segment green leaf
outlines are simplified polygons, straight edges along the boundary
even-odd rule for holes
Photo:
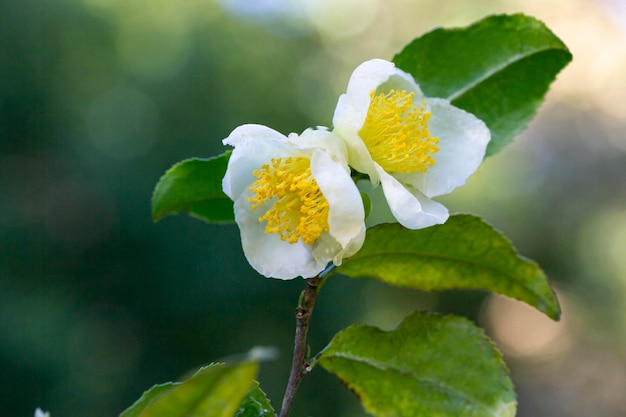
[[[235,417],[275,417],[275,411],[271,405],[264,392],[260,388],[258,382],[255,381],[253,386],[247,394],[240,406],[239,410],[236,412]]]
[[[429,313],[417,312],[407,317],[395,330],[386,332],[374,327],[362,325],[350,327],[337,334],[326,349],[320,353],[316,363],[339,377],[344,384],[357,395],[366,411],[375,416],[416,417],[514,417],[516,408],[515,393],[506,368],[499,353],[482,331],[466,319],[450,316],[446,317]]]
[[[245,396],[234,416],[237,417],[273,417],[275,412],[265,394],[260,388],[258,381],[253,381],[253,385]],[[119,416],[122,417],[138,417],[142,416],[142,412],[146,409],[155,398],[169,390],[182,384],[169,382],[163,384],[155,385],[147,391],[130,407]]]
[[[455,289],[482,289],[508,296],[527,303],[555,320],[559,318],[560,310],[557,298],[548,283],[546,276],[537,264],[520,256],[510,242],[500,233],[479,218],[471,215],[454,215],[444,224],[418,230],[409,230],[398,224],[382,224],[368,229],[363,248],[353,256],[347,259],[333,271],[354,278],[374,278],[396,286],[413,288],[427,291]]]
[[[185,211],[193,216],[209,222],[234,222],[233,202],[222,192],[222,179],[225,174],[231,151],[229,151],[221,155],[207,159],[192,158],[176,164],[163,175],[155,187],[152,198],[152,215],[155,222],[169,214],[173,214]]]
[[[121,414],[120,413],[120,417],[140,417],[142,412],[156,397],[178,385],[179,383],[168,382],[161,384],[155,385],[151,388],[143,393],[141,397],[132,405]]]
[[[536,112],[552,82],[558,73],[573,58],[566,46],[541,22],[534,18],[519,14],[490,16],[465,28],[446,29],[438,28],[414,40],[392,59],[398,67],[412,75],[427,96],[446,98],[453,104],[472,113],[485,122],[492,132],[492,138],[487,151],[487,155],[497,152],[523,130]]]
[[[119,417],[232,417],[236,415],[242,417],[264,416],[270,414],[261,414],[272,409],[264,395],[254,380],[258,370],[258,362],[273,357],[273,351],[265,348],[255,348],[248,355],[231,363],[213,364],[202,368],[187,379],[179,383],[168,383],[156,386],[145,392],[138,401],[122,413]],[[256,414],[251,402],[260,403]]]

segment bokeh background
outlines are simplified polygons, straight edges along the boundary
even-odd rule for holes
[[[442,199],[454,211],[477,213],[504,232],[522,253],[538,261],[551,278],[564,308],[563,320],[557,324],[516,302],[471,291],[429,294],[392,288],[376,282],[333,277],[322,290],[310,332],[312,350],[317,353],[338,330],[356,321],[390,328],[412,309],[429,309],[466,315],[484,326],[504,353],[517,386],[520,417],[622,417],[626,415],[626,102],[626,6],[622,0],[449,0],[177,0],[24,0],[0,2],[0,402],[3,416],[31,416],[38,405],[56,417],[116,416],[153,383],[173,380],[194,367],[258,345],[276,346],[282,354],[278,360],[263,366],[259,379],[277,408],[288,376],[294,324],[293,313],[303,282],[261,279],[245,262],[235,226],[208,225],[181,214],[151,223],[150,194],[160,175],[175,162],[192,156],[207,157],[224,151],[220,140],[241,123],[264,123],[284,133],[330,124],[335,103],[354,67],[372,57],[390,58],[413,38],[436,26],[463,26],[491,13],[521,11],[542,19],[571,49],[575,58],[556,81],[536,119],[514,144],[487,160],[467,186]],[[293,415],[328,416],[363,416],[359,403],[333,377],[320,368],[305,379]]]

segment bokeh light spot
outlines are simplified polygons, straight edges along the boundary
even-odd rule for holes
[[[570,348],[573,340],[568,327],[568,315],[565,311],[560,322],[556,322],[524,303],[498,295],[493,295],[487,300],[482,314],[485,327],[495,340],[505,356],[538,359],[548,358],[564,352]],[[567,302],[565,295],[559,293],[558,297],[563,309]]]

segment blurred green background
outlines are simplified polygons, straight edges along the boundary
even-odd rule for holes
[[[152,384],[175,379],[192,368],[259,345],[276,346],[282,354],[276,362],[263,365],[259,379],[277,408],[288,376],[294,326],[293,313],[303,282],[261,279],[245,262],[235,226],[208,225],[183,215],[151,223],[150,194],[160,175],[175,162],[192,156],[207,157],[224,151],[221,140],[240,123],[263,123],[285,133],[330,123],[337,98],[345,89],[350,72],[364,60],[376,57],[389,59],[413,38],[435,26],[464,26],[490,13],[522,11],[540,18],[571,48],[575,60],[558,78],[537,118],[513,145],[487,160],[467,186],[440,200],[456,211],[477,213],[502,230],[524,254],[540,262],[553,281],[565,310],[558,325],[516,302],[478,292],[427,294],[391,288],[378,283],[334,277],[322,290],[310,332],[312,351],[319,352],[337,330],[357,321],[390,328],[412,309],[429,309],[466,315],[484,326],[504,353],[518,389],[520,417],[623,417],[626,413],[626,91],[626,7],[621,0],[511,0],[507,1],[313,0],[25,0],[0,2],[0,402],[3,416],[31,416],[38,405],[56,417],[116,416]],[[360,405],[334,378],[318,368],[304,382],[293,415],[361,417]]]

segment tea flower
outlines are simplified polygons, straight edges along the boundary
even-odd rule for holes
[[[483,122],[471,114],[452,105],[445,99],[425,97],[411,76],[395,67],[393,63],[375,58],[362,64],[352,74],[345,94],[340,97],[333,117],[334,131],[345,139],[348,148],[350,165],[359,171],[368,175],[373,185],[381,184],[388,205],[397,221],[409,229],[418,229],[445,222],[448,217],[448,209],[430,198],[451,192],[455,188],[464,184],[469,176],[474,173],[482,161],[490,138],[490,131]]]
[[[293,134],[287,137],[263,125],[244,125],[235,129],[223,142],[234,147],[223,182],[223,190],[234,202],[235,219],[240,229],[244,253],[251,266],[266,277],[289,279],[299,276],[310,278],[321,272],[331,262],[339,266],[343,258],[353,255],[362,245],[365,236],[364,209],[360,194],[350,175],[345,145],[341,138],[326,130],[307,129],[300,136]]]

